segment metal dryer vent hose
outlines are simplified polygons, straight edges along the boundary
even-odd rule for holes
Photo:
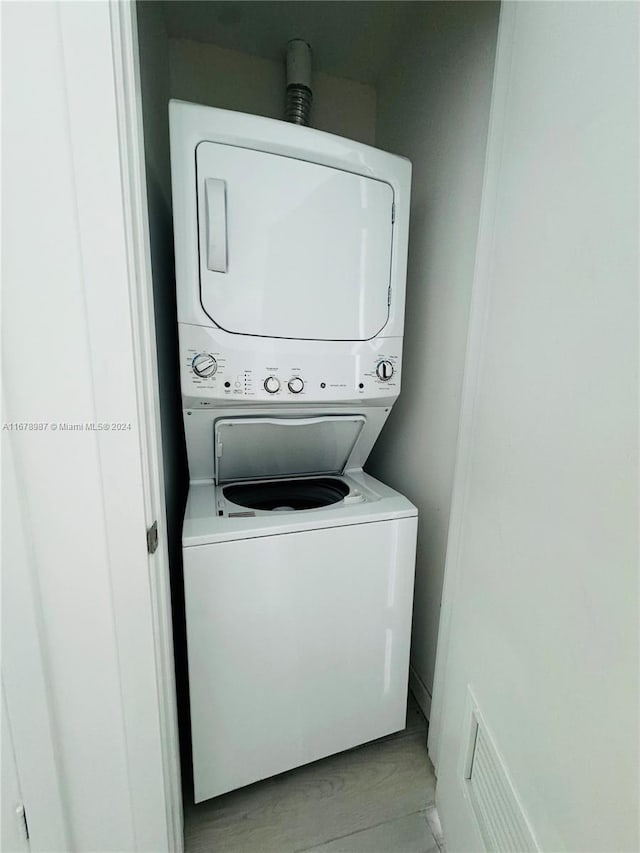
[[[286,68],[286,100],[285,117],[287,121],[300,125],[309,126],[313,95],[311,85],[311,49],[308,43],[301,39],[291,39],[287,45]]]

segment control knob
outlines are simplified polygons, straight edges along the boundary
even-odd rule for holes
[[[280,388],[280,381],[274,376],[270,376],[265,379],[264,383],[264,387],[267,392],[271,394],[277,393]]]
[[[299,377],[292,377],[288,383],[288,387],[290,392],[296,394],[300,393],[304,388],[304,381]]]
[[[383,381],[387,381],[391,379],[393,375],[394,371],[394,366],[390,361],[386,360],[382,360],[377,364],[376,369],[376,373],[379,380]]]
[[[203,352],[196,355],[192,361],[192,368],[197,377],[206,378],[213,376],[217,370],[217,361],[211,354]]]

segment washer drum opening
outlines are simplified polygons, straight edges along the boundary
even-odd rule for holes
[[[310,478],[297,480],[238,484],[230,485],[223,488],[225,498],[241,506],[256,510],[269,511],[292,511],[322,508],[340,502],[349,492],[349,488],[343,481],[333,478]]]

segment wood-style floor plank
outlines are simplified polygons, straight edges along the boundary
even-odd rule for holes
[[[304,851],[304,853],[439,853],[439,848],[429,829],[424,812],[420,812],[389,821],[382,824]]]
[[[426,749],[426,723],[413,704],[409,708],[407,729],[396,735],[297,769],[195,806],[185,806],[185,843],[187,853],[295,853],[421,811],[434,803],[435,780]],[[423,816],[428,836],[433,841]]]
[[[434,805],[427,808],[425,815],[426,821],[439,849],[440,853],[446,853],[446,845],[438,813],[435,805]]]

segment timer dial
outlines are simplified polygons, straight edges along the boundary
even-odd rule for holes
[[[300,393],[304,388],[304,381],[299,377],[292,377],[288,383],[288,387],[290,392],[296,394]]]
[[[192,368],[197,377],[203,378],[207,378],[212,376],[216,373],[218,365],[216,359],[211,354],[202,352],[196,355],[192,361]]]
[[[376,373],[379,380],[383,381],[387,381],[391,379],[394,373],[394,366],[390,361],[386,360],[382,360],[377,364],[376,369]]]
[[[264,384],[265,389],[268,393],[273,394],[278,392],[280,388],[280,381],[274,376],[270,376],[265,379]]]

